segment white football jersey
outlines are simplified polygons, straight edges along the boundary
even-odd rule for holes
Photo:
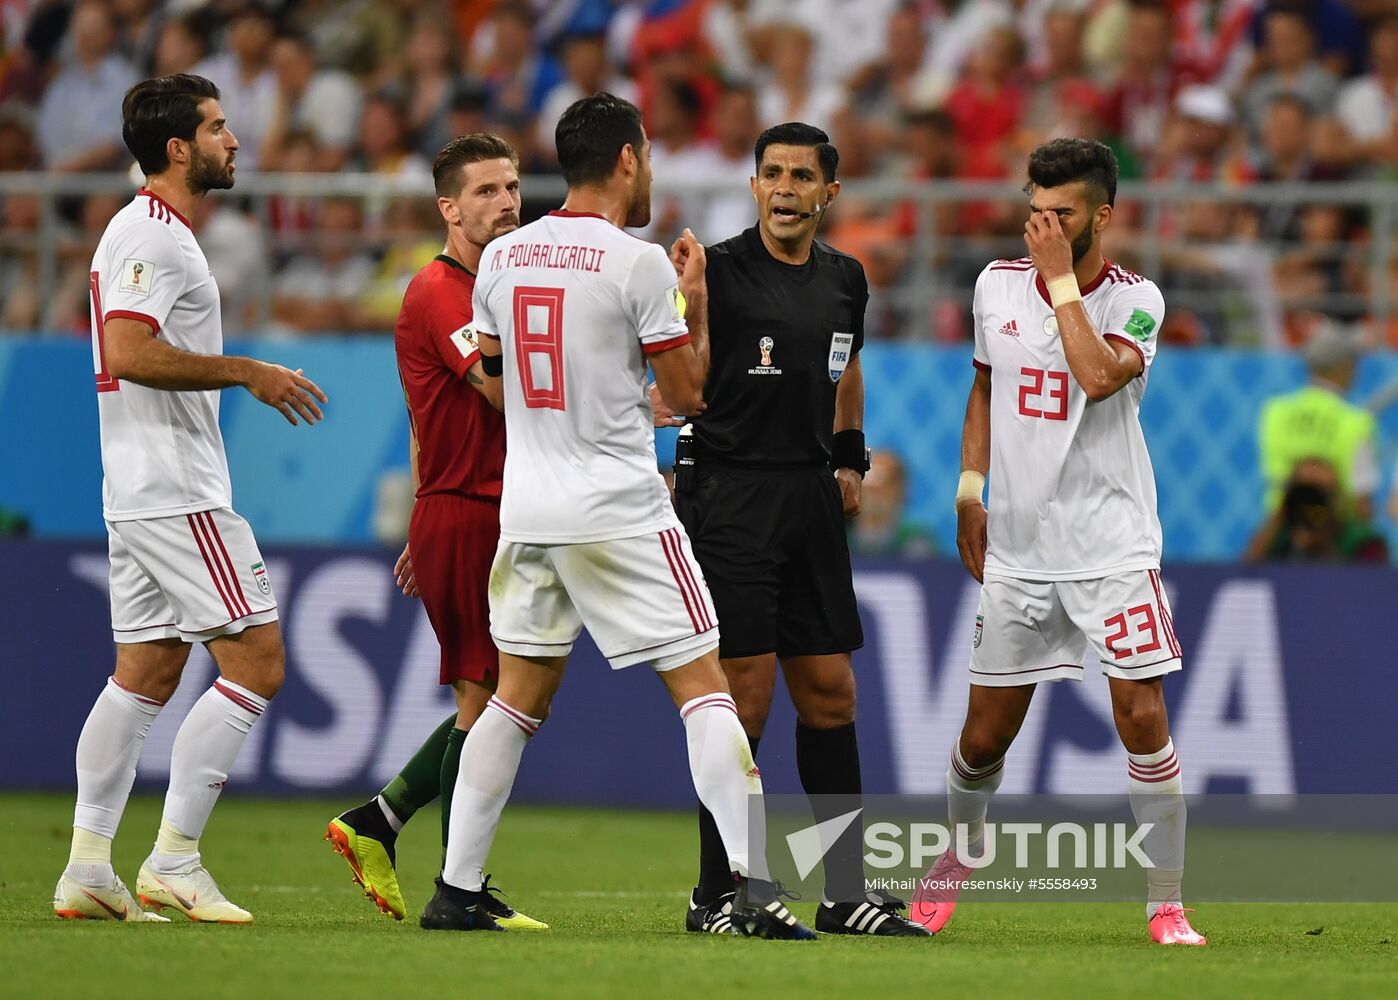
[[[217,356],[223,351],[219,290],[187,221],[157,196],[144,189],[108,223],[95,253],[90,270],[91,337],[98,396],[104,483],[104,517],[111,521],[163,517],[231,506],[231,487],[224,448],[218,424],[220,391],[166,391],[114,379],[108,374],[104,350],[104,326],[114,318],[133,318],[148,323],[167,344],[188,352]]]
[[[991,372],[991,457],[986,574],[1041,580],[1095,579],[1131,570],[1158,569],[1162,545],[1153,472],[1138,414],[1164,313],[1163,298],[1154,283],[1108,262],[1097,278],[1082,289],[1084,307],[1096,327],[1109,340],[1125,343],[1142,356],[1143,374],[1105,400],[1091,402],[1070,371],[1047,290],[1028,258],[990,263],[976,281],[973,310],[976,367]]]
[[[545,544],[603,541],[665,530],[678,524],[654,455],[653,412],[648,398],[645,356],[679,346],[689,340],[675,273],[663,248],[634,238],[598,215],[557,211],[489,243],[474,288],[472,324],[477,333],[502,340],[507,446],[501,514],[501,538],[510,541]]]

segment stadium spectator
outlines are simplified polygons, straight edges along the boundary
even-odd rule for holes
[[[1010,144],[1020,125],[1027,96],[1020,82],[1024,49],[1020,37],[1012,27],[996,27],[987,33],[969,63],[966,76],[949,94],[945,105],[956,134],[961,177],[970,178],[996,178],[1006,176],[1014,152]]]
[[[42,203],[37,195],[18,194],[6,197],[0,210],[0,280],[0,328],[8,332],[28,333],[40,330],[44,324],[45,300],[40,290],[38,260],[36,249]]]
[[[757,118],[756,94],[745,85],[733,84],[725,88],[716,107],[715,120],[716,142],[712,180],[722,183],[722,190],[712,195],[697,227],[691,227],[702,243],[709,244],[722,240],[747,228],[753,223],[756,210],[747,182],[754,172],[753,147],[761,130]]]
[[[114,52],[116,33],[109,8],[97,0],[84,0],[74,7],[70,24],[72,53],[45,91],[39,107],[38,140],[46,169],[73,172],[114,168],[124,157],[120,129],[122,96],[136,77],[130,65]]]
[[[1275,11],[1291,12],[1303,18],[1309,27],[1321,63],[1335,78],[1343,78],[1361,66],[1365,57],[1364,31],[1355,10],[1365,5],[1381,13],[1387,0],[1276,0],[1268,0],[1251,26],[1252,41],[1256,49],[1265,55],[1268,16]]]
[[[197,66],[194,72],[214,82],[220,89],[220,103],[229,121],[237,123],[240,147],[236,157],[243,170],[258,170],[262,165],[261,152],[264,139],[270,129],[278,92],[277,79],[270,66],[270,54],[275,35],[275,25],[266,8],[255,2],[247,2],[232,13],[225,36],[228,50],[210,55]]]
[[[1109,128],[1123,139],[1123,143],[1139,162],[1150,164],[1161,148],[1171,107],[1180,89],[1193,81],[1189,67],[1171,55],[1172,34],[1169,11],[1163,3],[1146,0],[1133,0],[1129,8],[1121,44],[1122,60],[1121,69],[1107,100],[1107,120]]]
[[[1335,76],[1316,58],[1314,32],[1305,14],[1298,8],[1277,7],[1264,14],[1263,46],[1261,56],[1266,69],[1248,87],[1242,101],[1243,120],[1254,140],[1259,137],[1269,108],[1277,96],[1285,94],[1300,97],[1314,113],[1328,113],[1335,101],[1338,89]]]
[[[904,6],[893,11],[887,22],[886,38],[881,56],[863,72],[857,86],[852,87],[852,106],[866,126],[869,140],[875,143],[877,149],[887,148],[896,138],[905,116],[925,99],[922,90],[928,48],[928,37],[919,11],[913,6]]]
[[[1360,562],[1386,563],[1389,555],[1386,539],[1366,520],[1349,511],[1342,502],[1339,477],[1332,463],[1319,458],[1306,458],[1297,463],[1286,483],[1280,505],[1252,537],[1244,554],[1244,561]]]
[[[269,254],[262,228],[246,214],[222,199],[204,198],[199,200],[191,217],[192,228],[208,262],[209,269],[219,285],[221,319],[224,333],[242,334],[255,331],[263,320],[262,309],[269,278]]]
[[[161,28],[167,16],[167,4],[156,0],[115,0],[109,5],[118,28],[117,51],[131,66],[144,71],[150,68],[153,64]]]
[[[280,194],[270,197],[268,204],[269,225],[278,250],[289,248],[300,249],[302,239],[309,234],[314,224],[319,204],[318,199],[301,194]],[[306,173],[318,171],[322,158],[320,146],[314,133],[306,129],[289,131],[281,142],[277,161],[279,170],[289,173]]]
[[[277,101],[262,152],[265,170],[281,169],[285,135],[292,130],[307,129],[315,135],[319,151],[318,170],[336,170],[343,166],[351,151],[358,127],[362,96],[353,78],[343,71],[317,68],[314,48],[304,35],[284,34],[274,42],[271,52],[271,65],[277,80]]]
[[[1279,93],[1271,99],[1262,121],[1260,150],[1254,162],[1253,179],[1264,182],[1310,182],[1339,180],[1342,174],[1331,165],[1317,161],[1313,152],[1315,131],[1312,109],[1302,97],[1288,93]],[[1267,243],[1297,243],[1302,236],[1301,211],[1296,205],[1278,203],[1259,209],[1258,236]]]
[[[1044,17],[1043,28],[1044,48],[1029,65],[1030,93],[1024,116],[1024,126],[1035,133],[1035,141],[1024,150],[1025,154],[1041,141],[1069,133],[1061,130],[1065,114],[1074,105],[1101,105],[1102,98],[1090,78],[1083,58],[1083,31],[1085,20],[1083,13],[1075,7],[1064,4],[1049,8]],[[1093,107],[1094,113],[1100,113],[1104,108]]]
[[[1276,292],[1280,306],[1287,310],[1325,310],[1330,316],[1350,320],[1360,319],[1364,311],[1353,297],[1363,292],[1367,277],[1363,248],[1356,249],[1350,242],[1351,223],[1345,206],[1329,204],[1314,204],[1297,209],[1298,241],[1279,255],[1274,269]]]
[[[1347,82],[1340,88],[1334,113],[1340,129],[1338,144],[1349,162],[1370,163],[1395,159],[1395,114],[1398,110],[1398,17],[1387,17],[1375,27],[1370,37],[1370,68],[1368,73]]]
[[[430,165],[411,148],[407,131],[408,121],[407,106],[396,91],[381,91],[368,97],[363,104],[358,127],[358,136],[355,151],[347,164],[347,169],[392,178],[426,178],[430,176]]]
[[[1250,32],[1257,13],[1258,0],[1172,0],[1173,53],[1189,65],[1201,81],[1221,88],[1230,95],[1240,90],[1255,55]]]
[[[870,467],[864,478],[860,516],[850,521],[849,538],[852,553],[865,556],[896,556],[912,558],[932,556],[936,547],[931,535],[924,529],[906,519],[907,475],[903,460],[892,450],[876,449],[871,452]]]
[[[753,4],[748,0],[714,0],[703,8],[700,30],[704,47],[711,52],[725,80],[750,84],[756,79],[757,68],[753,46],[755,27],[752,20]]]
[[[787,16],[773,24],[771,35],[770,77],[759,91],[759,123],[766,126],[797,120],[828,131],[836,112],[843,100],[843,95],[824,70],[814,73],[812,58],[815,46],[815,35],[811,26],[803,20],[793,16]]]
[[[0,173],[37,169],[39,156],[35,133],[35,115],[31,108],[16,99],[0,104]]]
[[[194,68],[205,56],[209,44],[200,19],[193,14],[187,13],[167,18],[160,24],[153,56],[151,75],[158,77],[192,72]]]
[[[1354,380],[1361,349],[1356,331],[1324,318],[1318,321],[1303,351],[1310,381],[1302,388],[1267,400],[1261,412],[1259,424],[1260,467],[1266,488],[1265,509],[1270,512],[1278,508],[1285,485],[1302,459],[1323,459],[1333,467],[1338,477],[1337,495],[1343,511],[1367,521],[1372,515],[1374,495],[1378,486],[1379,472],[1375,450],[1376,422],[1372,412],[1345,400]]]
[[[359,249],[363,222],[360,204],[352,198],[326,198],[321,204],[312,238],[312,249],[293,257],[275,278],[272,317],[285,327],[298,332],[348,332],[357,328],[356,301],[372,279],[375,269],[375,260]]]
[[[525,128],[541,109],[546,96],[561,79],[561,70],[533,44],[534,14],[528,3],[517,0],[505,0],[496,6],[489,20],[479,29],[473,43],[472,72],[485,82],[489,99],[488,114],[491,121],[506,123],[517,129]]]
[[[448,131],[448,122],[455,90],[456,75],[460,60],[455,35],[443,29],[438,17],[421,14],[413,23],[408,40],[403,79],[408,94],[407,125],[416,153],[429,163],[450,137],[466,133]]]
[[[651,143],[651,168],[660,188],[670,190],[652,194],[652,223],[638,233],[643,239],[668,245],[702,212],[703,199],[683,194],[683,189],[693,184],[703,184],[719,169],[720,160],[712,142],[701,140],[698,133],[703,101],[695,88],[681,80],[666,80],[657,88],[645,120],[647,133]],[[672,190],[677,185],[682,191]]]
[[[563,112],[578,99],[606,91],[635,104],[639,99],[638,90],[632,81],[617,73],[608,61],[605,34],[590,33],[565,36],[562,42],[562,62],[565,78],[549,91],[537,119],[536,140],[541,161],[556,167],[554,132]]]
[[[1249,176],[1251,168],[1246,158],[1246,151],[1237,128],[1231,100],[1221,88],[1212,85],[1194,84],[1182,88],[1176,96],[1161,146],[1154,160],[1153,174],[1155,178],[1189,182],[1238,182]]]

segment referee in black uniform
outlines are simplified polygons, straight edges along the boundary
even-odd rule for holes
[[[796,744],[799,775],[819,821],[855,808],[861,791],[851,653],[863,644],[845,530],[845,518],[858,513],[867,456],[862,430],[864,391],[860,357],[868,286],[859,261],[814,240],[819,219],[838,193],[838,154],[825,132],[801,122],[767,128],[755,143],[756,176],[751,180],[759,224],[706,250],[711,361],[703,395],[708,407],[679,438],[676,472],[676,505],[715,602],[720,626],[720,657],[755,755],[769,711],[779,661],[798,716]],[[926,936],[926,930],[900,916],[901,902],[882,894],[865,894],[861,823],[855,823],[826,855],[826,901],[817,912],[817,931]],[[726,932],[734,887],[722,841],[711,815],[700,807],[701,871],[685,924],[690,931]],[[683,251],[678,242],[672,254],[681,267]]]

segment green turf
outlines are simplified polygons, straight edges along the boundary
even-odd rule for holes
[[[814,944],[781,943],[686,935],[681,928],[696,844],[689,815],[513,807],[507,810],[490,868],[518,908],[553,925],[545,934],[431,934],[380,915],[350,884],[347,868],[321,840],[326,822],[343,803],[226,799],[203,840],[204,856],[230,898],[255,912],[254,926],[152,925],[59,921],[51,915],[49,895],[67,854],[72,801],[64,796],[0,794],[5,849],[0,867],[0,996],[21,998],[156,995],[187,997],[433,998],[614,995],[641,996],[846,996],[864,1000],[894,991],[922,996],[1136,996],[1202,997],[1395,995],[1398,981],[1398,906],[1369,904],[1217,904],[1200,906],[1193,920],[1212,940],[1205,950],[1150,946],[1139,904],[986,904],[964,906],[939,938],[890,941],[825,937]],[[400,842],[400,866],[410,911],[424,904],[437,863],[437,812],[434,805],[409,826]],[[129,806],[114,861],[130,885],[158,824],[158,801],[142,797]],[[813,906],[800,902],[792,908],[809,920]]]

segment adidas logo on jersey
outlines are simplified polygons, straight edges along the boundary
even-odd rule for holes
[[[999,333],[1006,336],[1019,337],[1020,333],[1015,320],[1011,320],[1000,328]]]

